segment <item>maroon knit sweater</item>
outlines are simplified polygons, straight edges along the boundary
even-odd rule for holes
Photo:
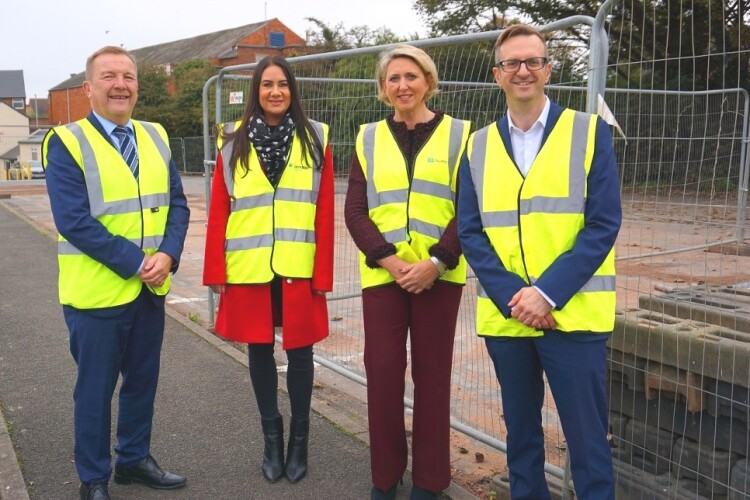
[[[396,254],[395,246],[387,242],[369,216],[367,196],[367,184],[361,165],[355,152],[352,160],[344,211],[346,225],[356,245],[365,256],[367,265],[372,268],[379,267],[377,260]],[[443,118],[444,112],[435,110],[435,117],[428,122],[417,124],[414,130],[408,130],[405,122],[396,122],[392,114],[386,117],[386,121],[406,161],[410,180],[412,176],[414,158]],[[429,249],[429,253],[439,259],[450,269],[455,268],[462,252],[458,238],[455,216],[449,223],[439,241]]]

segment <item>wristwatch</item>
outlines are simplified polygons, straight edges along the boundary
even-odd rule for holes
[[[436,267],[438,271],[439,275],[439,277],[441,277],[447,272],[447,268],[445,264],[438,259],[437,257],[431,255],[430,260]]]

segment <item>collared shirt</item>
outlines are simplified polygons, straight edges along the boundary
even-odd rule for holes
[[[111,121],[103,117],[94,111],[91,111],[100,123],[107,134],[111,137],[114,144],[120,146],[120,139],[113,132],[118,125]],[[132,120],[128,120],[128,122],[124,125],[128,130],[131,140],[135,141]],[[138,272],[139,274],[142,270],[146,261],[146,256],[145,256],[139,267]]]
[[[518,127],[514,125],[510,114],[508,113],[508,120],[514,159],[523,176],[526,177],[534,160],[539,152],[550,108],[550,99],[545,95],[545,105],[540,115],[528,131],[524,131]],[[556,305],[554,301],[538,287],[534,285],[534,287],[554,309]]]
[[[528,173],[530,168],[540,149],[543,136],[550,108],[550,100],[545,96],[545,105],[540,115],[532,126],[528,131],[524,131],[520,128],[514,125],[511,115],[507,114],[514,159],[521,172],[525,178]]]
[[[120,140],[113,132],[118,125],[111,121],[103,117],[94,111],[91,111],[99,121],[105,131],[115,144],[119,147],[120,145]],[[135,141],[134,129],[131,119],[123,126],[128,129],[131,140]]]

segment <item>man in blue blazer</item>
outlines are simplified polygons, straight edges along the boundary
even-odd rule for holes
[[[108,483],[112,471],[110,444],[111,401],[118,378],[122,376],[117,424],[115,481],[124,484],[139,482],[160,490],[183,487],[187,478],[162,470],[150,454],[150,445],[154,400],[156,392],[165,319],[165,297],[182,253],[189,220],[189,211],[178,172],[170,154],[166,132],[159,124],[130,120],[138,95],[137,67],[132,54],[118,47],[105,47],[88,57],[84,87],[93,111],[85,119],[52,129],[45,138],[43,154],[52,213],[59,235],[58,248],[60,300],[69,332],[70,350],[79,370],[74,391],[75,464],[81,481],[80,499],[109,500]]]
[[[573,480],[578,499],[614,499],[614,481],[609,443],[605,376],[607,356],[606,342],[614,326],[615,298],[614,244],[622,220],[617,167],[608,126],[596,116],[564,109],[549,100],[543,90],[552,73],[545,41],[539,31],[526,25],[513,25],[502,32],[495,45],[494,78],[506,95],[507,115],[471,136],[460,169],[458,232],[464,253],[479,281],[477,299],[477,331],[484,339],[500,383],[507,435],[511,497],[515,499],[550,499],[544,473],[545,458],[542,419],[546,377],[553,394],[570,455]]]

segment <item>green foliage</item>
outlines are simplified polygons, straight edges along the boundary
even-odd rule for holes
[[[610,40],[618,41],[622,35],[627,37],[627,43],[610,43],[610,60],[619,62],[610,78],[610,83],[635,88],[682,90],[702,90],[740,87],[750,89],[746,67],[746,56],[742,52],[750,49],[747,41],[750,34],[750,28],[745,12],[746,2],[711,2],[707,0],[697,0],[687,3],[647,0],[643,2],[629,3],[616,2],[611,17]]]
[[[386,27],[380,27],[374,30],[365,25],[356,26],[347,29],[342,22],[332,27],[323,21],[313,17],[309,17],[305,19],[315,25],[316,30],[308,30],[309,46],[327,52],[385,44],[401,41],[393,31]]]
[[[202,135],[202,96],[203,88],[207,80],[217,72],[214,67],[206,61],[193,60],[183,63],[175,68],[171,77],[166,74],[163,68],[154,66],[139,66],[139,99],[134,115],[137,119],[159,122],[164,126],[170,136],[176,137],[195,136]],[[168,90],[170,79],[174,86],[175,92],[172,96]]]
[[[138,72],[139,95],[138,104],[145,107],[154,107],[163,105],[169,101],[170,95],[167,86],[168,77],[162,68],[157,66],[145,64],[140,66]]]
[[[496,30],[503,27],[511,12],[512,2],[505,0],[498,1],[494,0],[415,0],[414,7],[430,30],[431,37],[437,36]]]

